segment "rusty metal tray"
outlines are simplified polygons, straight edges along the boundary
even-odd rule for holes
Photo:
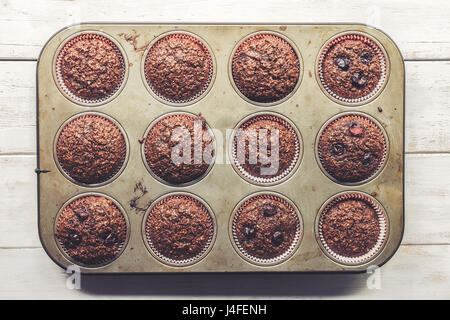
[[[61,30],[48,41],[40,54],[37,69],[38,162],[37,166],[39,234],[44,249],[57,264],[64,268],[74,264],[59,248],[54,234],[56,218],[63,205],[79,194],[100,193],[114,199],[123,210],[129,224],[128,242],[120,255],[110,263],[99,267],[81,266],[82,273],[220,272],[307,272],[363,272],[370,266],[383,265],[400,246],[404,225],[404,61],[395,43],[384,32],[365,25],[349,24],[230,25],[222,24],[102,24],[92,23],[72,26]],[[224,137],[227,129],[231,129],[251,114],[266,112],[278,113],[290,120],[300,132],[303,148],[299,166],[289,178],[278,184],[263,186],[244,181],[227,159],[229,155],[228,145],[218,146],[217,153],[224,161],[216,163],[205,177],[195,184],[177,187],[162,183],[149,174],[142,158],[140,142],[150,123],[163,114],[176,111],[201,114],[211,127],[221,131]],[[121,174],[110,183],[93,186],[84,186],[71,181],[60,171],[54,156],[54,140],[60,127],[70,118],[82,112],[100,112],[116,120],[124,130],[129,146],[128,160]],[[210,251],[202,260],[192,265],[177,267],[159,261],[147,249],[142,232],[143,218],[150,204],[162,195],[173,192],[186,192],[201,198],[211,208],[216,220],[216,238]],[[149,92],[142,75],[143,61],[146,48],[163,33],[181,31],[196,35],[208,45],[214,57],[215,67],[211,88],[203,98],[192,104],[176,106],[163,102]],[[299,209],[303,226],[301,241],[292,256],[284,262],[273,265],[259,265],[247,261],[234,249],[230,234],[230,219],[237,204],[250,195],[258,192],[276,192],[287,198]],[[371,116],[383,127],[389,143],[386,164],[376,177],[362,184],[356,185],[335,183],[323,173],[317,160],[315,146],[317,135],[324,123],[342,112],[358,112]],[[260,31],[276,33],[288,39],[298,50],[301,67],[299,86],[291,96],[281,103],[263,106],[248,102],[238,93],[230,76],[230,57],[237,44],[248,35]],[[59,89],[54,76],[55,56],[62,44],[76,34],[87,31],[103,33],[118,45],[125,57],[126,71],[123,88],[106,103],[91,106],[68,99]],[[345,191],[355,191],[372,197],[384,208],[388,223],[387,240],[381,252],[370,261],[360,264],[344,264],[329,258],[319,243],[316,227],[318,212],[331,197]],[[348,32],[362,33],[371,37],[383,48],[387,58],[387,78],[385,87],[369,101],[353,104],[340,103],[323,91],[318,78],[316,65],[322,48],[334,36]]]

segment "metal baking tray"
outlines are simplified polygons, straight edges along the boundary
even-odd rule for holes
[[[64,204],[78,195],[88,193],[100,193],[115,200],[122,208],[129,224],[129,239],[122,253],[110,263],[99,267],[80,266],[82,273],[230,272],[363,272],[370,266],[380,266],[390,259],[400,245],[404,224],[404,68],[402,56],[394,42],[382,31],[365,25],[349,24],[228,25],[224,24],[106,24],[90,23],[68,27],[58,32],[47,42],[38,59],[37,73],[38,161],[37,165],[39,234],[44,249],[59,266],[66,268],[74,263],[60,251],[54,235],[56,217]],[[227,129],[231,129],[248,116],[260,112],[271,112],[280,114],[291,121],[300,132],[303,148],[299,166],[289,178],[278,184],[263,186],[247,182],[240,177],[227,159],[229,154],[229,147],[226,141],[217,146],[217,156],[225,160],[214,164],[206,176],[197,183],[180,187],[171,186],[154,179],[143,162],[141,141],[150,123],[162,115],[175,111],[201,114],[212,128],[220,130],[225,138]],[[70,117],[83,112],[100,112],[116,120],[125,132],[129,147],[128,159],[123,171],[112,182],[92,187],[73,183],[59,169],[54,156],[54,140],[59,129]],[[201,199],[211,208],[216,220],[216,239],[209,253],[200,262],[182,267],[169,265],[159,261],[147,249],[142,232],[143,219],[146,211],[153,201],[165,194],[175,192],[190,193]],[[215,67],[211,88],[205,96],[193,104],[178,106],[165,103],[150,93],[146,87],[142,72],[145,51],[152,42],[163,34],[174,31],[188,32],[202,39],[212,51]],[[289,199],[300,211],[303,227],[301,241],[289,259],[276,265],[258,265],[245,260],[233,247],[230,234],[230,219],[238,203],[250,195],[260,192],[276,192]],[[323,173],[316,157],[315,144],[318,132],[329,119],[343,112],[359,112],[371,116],[382,126],[390,143],[385,166],[376,177],[359,185],[335,183]],[[388,220],[388,238],[381,252],[373,260],[357,265],[348,265],[331,260],[319,243],[316,230],[318,212],[331,197],[345,191],[353,191],[372,196],[384,209]],[[60,90],[54,78],[55,57],[62,44],[75,34],[87,31],[102,33],[118,44],[125,56],[126,72],[123,88],[106,103],[91,106],[69,100]],[[294,93],[281,103],[263,106],[246,101],[237,91],[230,76],[230,57],[237,44],[250,34],[263,31],[276,33],[288,39],[298,50],[301,69],[299,84]],[[384,49],[388,62],[386,86],[370,101],[351,105],[337,102],[322,90],[318,78],[316,66],[322,47],[336,35],[349,31],[369,35]]]

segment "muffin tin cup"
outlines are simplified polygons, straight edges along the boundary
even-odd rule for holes
[[[76,264],[83,267],[91,269],[103,267],[112,263],[122,254],[129,240],[130,236],[130,225],[128,217],[124,209],[117,200],[107,195],[102,193],[92,192],[87,192],[75,196],[65,202],[58,212],[55,219],[54,230],[54,238],[58,248],[65,258],[72,263]],[[56,237],[57,228],[61,215],[66,207],[74,201],[84,198],[89,196],[94,196],[103,197],[107,199],[112,201],[122,214],[127,229],[125,241],[121,243],[113,258],[104,260],[94,264],[88,264],[77,261],[68,255],[68,251],[62,242]]]
[[[381,204],[371,196],[357,191],[352,191],[350,192],[344,192],[336,195],[327,200],[320,209],[317,217],[315,226],[316,238],[323,252],[331,259],[343,265],[360,265],[368,263],[381,253],[386,243],[389,236],[389,221],[385,211]],[[327,244],[322,231],[323,220],[329,209],[334,205],[345,200],[358,200],[363,201],[372,207],[376,213],[378,218],[380,230],[376,244],[364,255],[353,257],[344,256],[333,251]]]
[[[355,31],[346,31],[346,32],[338,34],[327,41],[320,51],[316,64],[316,77],[320,87],[325,94],[327,96],[335,102],[349,106],[359,106],[368,103],[376,98],[383,90],[388,80],[390,71],[390,65],[388,56],[382,45],[373,37],[363,32]],[[322,65],[326,55],[331,48],[336,44],[345,40],[360,40],[372,47],[377,53],[378,58],[379,58],[382,71],[377,85],[368,95],[358,98],[349,98],[341,97],[330,89],[325,82],[323,75]]]
[[[300,165],[303,153],[303,143],[301,135],[299,131],[293,123],[287,118],[280,114],[273,112],[257,112],[259,113],[252,114],[240,121],[235,128],[232,136],[230,145],[231,147],[229,151],[233,168],[242,178],[251,183],[261,186],[272,186],[280,183],[290,178],[295,172]],[[295,154],[290,166],[281,173],[281,174],[268,178],[259,177],[252,175],[243,168],[241,164],[237,163],[237,138],[236,134],[237,130],[244,126],[250,125],[259,120],[272,120],[284,126],[297,138],[295,142]]]
[[[128,60],[124,50],[123,50],[118,42],[110,36],[105,33],[95,30],[87,30],[85,31],[79,32],[69,37],[62,42],[55,54],[53,64],[54,65],[53,72],[53,76],[59,90],[66,98],[77,104],[88,107],[100,106],[109,102],[119,95],[127,80],[128,76]],[[122,69],[121,78],[118,85],[116,87],[110,94],[105,97],[91,100],[79,97],[66,86],[64,82],[61,70],[61,61],[68,48],[78,41],[88,39],[99,39],[110,45],[118,54],[121,64]]]
[[[141,75],[144,85],[153,97],[164,104],[176,107],[182,107],[191,105],[204,98],[213,86],[216,75],[216,62],[211,49],[205,40],[199,37],[199,36],[187,31],[171,31],[161,35],[156,38],[149,44],[147,49],[145,50],[141,64]],[[179,38],[188,39],[201,46],[204,51],[207,55],[209,60],[209,70],[208,79],[204,87],[199,92],[189,99],[181,100],[171,99],[163,96],[152,86],[147,76],[146,67],[149,56],[155,44],[167,38],[167,39],[174,38]]]
[[[42,51],[37,64],[37,136],[38,222],[40,239],[43,247],[51,259],[64,269],[78,264],[82,273],[91,274],[157,273],[274,272],[366,272],[368,266],[381,266],[393,256],[401,242],[404,224],[404,67],[400,51],[389,37],[381,31],[367,26],[355,24],[269,24],[259,25],[237,24],[232,25],[204,24],[179,25],[175,24],[139,24],[89,23],[63,29],[48,41]],[[386,55],[388,81],[376,96],[357,104],[338,103],[323,93],[316,74],[318,56],[325,45],[337,35],[356,32],[367,35],[378,43]],[[113,259],[94,266],[81,264],[67,256],[55,237],[56,220],[65,204],[81,195],[106,195],[117,202],[128,223],[127,241]],[[66,43],[79,34],[105,34],[123,53],[126,72],[122,86],[114,96],[97,104],[80,102],[64,95],[55,75],[56,57]],[[316,222],[324,205],[333,195],[358,192],[373,199],[382,208],[386,218],[386,239],[381,249],[367,260],[343,262],[328,254],[317,237]],[[325,125],[332,119],[346,113],[357,113],[368,117],[378,124],[386,138],[386,154],[383,166],[369,179],[353,184],[340,183],[329,178],[321,167],[316,142]],[[213,160],[201,177],[187,183],[173,184],[158,178],[147,165],[144,142],[153,125],[163,117],[177,114],[198,117],[207,122],[215,148]],[[62,128],[74,118],[84,114],[106,117],[119,127],[125,138],[127,149],[125,160],[120,170],[99,184],[84,184],[71,180],[58,163],[55,145]],[[205,44],[211,54],[214,72],[208,88],[195,100],[184,103],[173,103],[160,98],[149,88],[145,76],[145,60],[152,44],[166,36],[180,33],[191,35]],[[232,76],[232,58],[241,42],[254,35],[269,33],[290,43],[299,60],[300,75],[295,87],[284,99],[270,103],[256,103],[243,96],[235,85]],[[174,261],[152,251],[147,240],[145,226],[149,211],[160,200],[169,195],[196,197],[209,211],[214,221],[214,234],[204,253],[187,261]],[[285,199],[298,213],[300,228],[295,245],[283,255],[269,261],[246,257],[235,245],[232,228],[233,218],[240,205],[251,197],[266,194]],[[287,173],[266,182],[244,174],[233,163],[233,131],[250,118],[267,115],[290,125],[297,135],[299,144],[296,156]],[[259,257],[271,257],[278,252],[274,246],[267,255],[258,253]],[[284,241],[280,252],[289,246]],[[161,252],[170,252],[161,246]],[[196,245],[194,253],[201,250]],[[289,166],[286,160],[282,168]],[[237,230],[241,240],[241,230]]]
[[[167,181],[156,175],[150,167],[147,160],[146,156],[147,150],[146,143],[148,135],[152,128],[160,121],[168,117],[182,117],[197,118],[201,117],[192,113],[181,111],[176,112],[172,112],[162,115],[156,119],[150,124],[146,130],[142,139],[141,149],[141,153],[142,159],[146,168],[153,178],[163,184],[174,187],[184,187],[189,186],[195,184],[205,178],[209,173],[214,165],[216,156],[216,146],[217,148],[215,137],[207,122],[206,126],[210,135],[212,139],[213,147],[215,151],[214,156],[206,171],[202,175],[195,179],[191,181],[183,183],[177,184],[172,183]]]
[[[300,85],[302,80],[304,67],[302,57],[300,52],[293,41],[288,38],[280,33],[268,30],[266,31],[261,31],[255,32],[247,36],[237,43],[230,55],[228,70],[229,77],[231,84],[236,92],[241,98],[250,103],[262,107],[269,107],[277,105],[282,103],[286,101],[293,96],[296,92]],[[243,43],[249,42],[256,38],[269,36],[278,40],[284,43],[288,43],[296,56],[299,64],[299,70],[297,83],[290,93],[281,99],[275,101],[269,102],[260,102],[252,100],[243,94],[239,86],[236,82],[234,78],[234,57],[240,53],[240,48]]]
[[[54,138],[53,147],[53,152],[54,160],[58,168],[61,173],[65,178],[73,183],[81,186],[94,188],[103,186],[108,184],[115,180],[122,173],[126,166],[128,161],[130,149],[127,135],[125,131],[117,121],[111,117],[105,114],[98,112],[85,112],[76,114],[68,119],[61,125],[56,134]],[[72,177],[64,170],[59,161],[58,156],[57,145],[60,135],[67,125],[76,120],[82,118],[102,118],[107,120],[120,131],[124,139],[125,143],[125,156],[120,164],[119,169],[109,174],[110,175],[101,182],[89,184],[78,181]]]
[[[185,192],[176,192],[174,193],[166,194],[155,200],[144,215],[142,226],[142,232],[145,244],[151,255],[161,263],[173,267],[189,267],[202,261],[208,254],[214,245],[217,233],[217,224],[215,216],[209,205],[202,199],[196,195]],[[209,215],[211,224],[210,229],[211,234],[206,244],[200,253],[193,257],[181,260],[177,260],[166,256],[158,251],[158,249],[153,245],[148,232],[147,221],[155,207],[173,198],[189,199],[194,200],[201,205],[201,206]]]
[[[237,204],[230,218],[229,231],[231,241],[236,252],[249,263],[262,267],[272,267],[287,261],[297,250],[301,242],[303,235],[303,221],[300,212],[293,202],[282,195],[274,192],[257,192],[259,193],[249,195]],[[236,229],[235,225],[243,208],[252,201],[258,199],[272,199],[281,202],[291,209],[291,214],[297,221],[297,230],[292,243],[287,250],[278,256],[271,258],[265,259],[254,256],[247,252],[245,250],[240,243],[236,234]]]
[[[331,180],[336,183],[347,186],[356,186],[365,184],[376,178],[381,172],[384,168],[386,164],[389,153],[389,141],[388,136],[385,130],[381,124],[374,118],[367,114],[361,112],[353,111],[349,111],[338,114],[334,116],[325,123],[320,130],[317,135],[315,143],[315,154],[317,163],[324,175],[325,175]],[[321,151],[319,147],[319,143],[320,139],[326,128],[332,124],[339,119],[347,117],[353,117],[355,116],[370,121],[376,125],[380,130],[385,139],[384,148],[384,152],[381,160],[379,164],[377,169],[367,178],[360,181],[353,182],[349,182],[341,181],[330,174],[323,165],[322,162]]]

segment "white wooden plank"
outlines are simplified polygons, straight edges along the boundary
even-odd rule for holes
[[[446,152],[450,151],[450,94],[450,62],[406,62],[406,152]],[[0,154],[23,153],[35,153],[35,123],[36,119],[35,104],[35,62],[0,62],[0,109]]]
[[[36,62],[0,62],[0,150],[0,154],[23,153],[35,153],[36,149],[36,102],[35,98],[36,82]]]
[[[81,276],[81,290],[71,290],[66,287],[67,274],[52,262],[42,249],[0,249],[0,273],[2,277],[2,284],[0,288],[0,299],[111,299],[175,299],[234,298],[239,299],[256,298],[315,298],[338,299],[450,299],[450,245],[432,246],[401,246],[391,261],[379,269],[379,273],[369,280],[373,289],[368,288],[367,283],[370,275],[366,273],[356,274],[237,274],[192,275],[187,274],[120,276],[115,275],[91,276]],[[379,281],[370,281],[379,276]],[[380,287],[375,286],[378,282]]]
[[[403,244],[450,244],[450,217],[449,213],[450,203],[450,170],[450,154],[407,154],[406,159],[406,181],[405,206],[406,224]],[[31,247],[40,246],[37,231],[36,179],[33,171],[36,165],[35,156],[1,156],[0,161],[0,168],[3,182],[0,186],[0,232],[0,247]]]
[[[421,244],[426,243],[430,244],[435,243],[446,243],[450,245],[450,154],[415,154],[406,156],[405,185],[405,231],[403,243]]]
[[[193,22],[220,22],[235,23],[239,22],[256,23],[279,23],[348,22],[367,23],[382,29],[394,39],[407,59],[423,59],[450,58],[450,20],[448,16],[450,9],[450,2],[443,0],[435,1],[431,4],[422,0],[396,1],[368,1],[348,0],[344,3],[335,0],[321,1],[288,0],[282,1],[260,0],[216,0],[194,0],[190,1],[178,0],[169,1],[165,0],[139,1],[134,0],[110,1],[105,0],[91,1],[60,1],[38,0],[33,1],[19,0],[0,0],[0,58],[31,58],[36,59],[44,43],[58,30],[72,23],[81,21],[114,22],[165,22],[169,21],[186,23]]]
[[[36,156],[0,156],[0,175],[1,179],[0,190],[0,247],[30,247],[41,246],[38,235],[37,214],[37,189],[36,174],[33,172],[36,167]]]
[[[405,130],[406,138],[406,143],[405,148],[407,152],[445,152],[450,151],[450,62],[405,62],[406,84],[405,111],[406,126]]]

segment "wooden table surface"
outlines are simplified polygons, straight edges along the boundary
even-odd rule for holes
[[[421,298],[450,299],[450,39],[450,2],[445,0],[429,2],[421,0],[380,1],[314,1],[210,0],[96,1],[0,0],[0,267],[0,298],[84,299],[95,298],[177,298],[324,298],[365,299],[396,298],[402,299]],[[368,289],[369,274],[250,274],[87,276],[81,278],[81,290],[71,290],[66,287],[67,274],[50,260],[42,248],[37,231],[36,148],[35,75],[37,58],[42,47],[51,36],[62,27],[79,21],[118,22],[231,22],[263,23],[352,22],[367,23],[383,30],[397,43],[405,59],[406,73],[406,186],[405,203],[406,227],[401,247],[392,259],[379,270],[379,289]]]

